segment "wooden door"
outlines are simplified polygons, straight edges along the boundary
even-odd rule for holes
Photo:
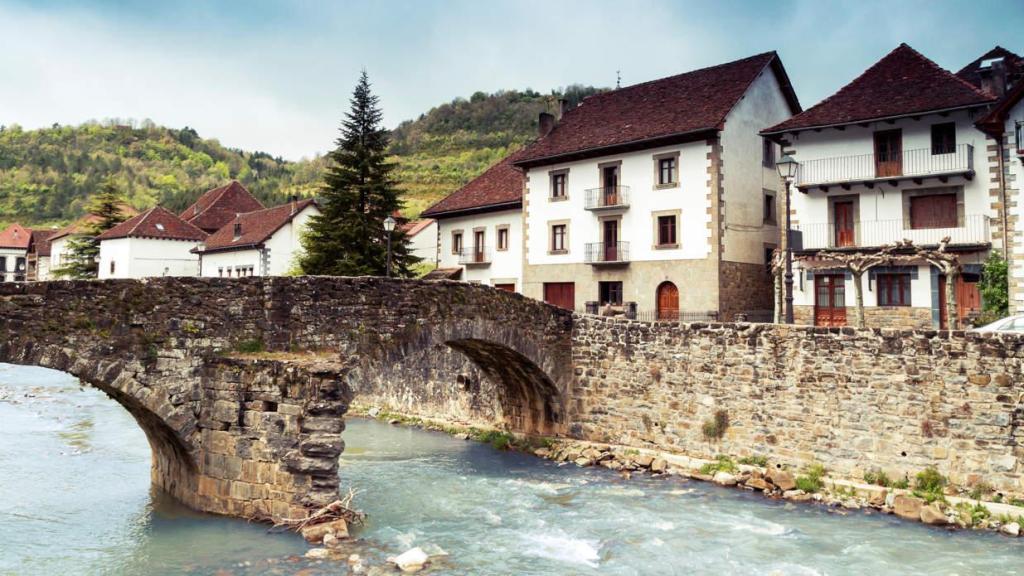
[[[664,282],[657,287],[657,320],[679,320],[679,294],[678,289],[674,283],[670,282]]]
[[[505,291],[510,292],[515,292],[515,283],[498,283],[494,284],[494,288]]]
[[[820,274],[815,276],[815,326],[846,326],[845,286],[845,274]]]
[[[851,200],[833,203],[833,215],[835,231],[834,243],[836,247],[846,247],[855,246],[854,204]]]
[[[544,302],[566,309],[573,310],[575,306],[574,287],[574,283],[570,282],[562,283],[544,283]]]
[[[981,296],[977,276],[967,278],[962,275],[957,278],[956,284],[957,314],[960,329],[964,329],[966,320],[981,312]],[[940,329],[948,329],[948,313],[946,303],[947,280],[945,275],[941,275],[937,278],[939,283],[938,296]]]
[[[876,177],[898,176],[902,174],[902,144],[901,129],[874,132]]]
[[[617,262],[619,258],[618,249],[618,220],[605,220],[603,224],[604,248],[604,257],[603,261],[608,262]]]
[[[608,166],[603,169],[603,178],[604,206],[614,206],[618,204],[618,166]]]

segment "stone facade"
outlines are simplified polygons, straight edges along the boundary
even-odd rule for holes
[[[796,326],[727,324],[655,325],[579,316],[574,327],[574,363],[577,377],[569,398],[572,435],[590,440],[662,449],[698,457],[763,455],[775,462],[801,467],[819,461],[839,476],[860,477],[865,470],[879,466],[895,479],[933,465],[960,486],[983,480],[1005,493],[1024,494],[1021,441],[1024,435],[1024,337],[956,332],[948,336],[929,330],[916,331],[833,329]],[[728,414],[729,427],[721,441],[710,441],[702,435],[702,425],[722,409]]]
[[[903,306],[864,306],[866,327],[875,328],[902,329],[917,329],[926,330],[934,328],[933,312],[930,308]],[[794,324],[809,326],[814,325],[814,307],[794,305]],[[856,314],[856,307],[846,307],[847,324],[851,326],[855,324]]]

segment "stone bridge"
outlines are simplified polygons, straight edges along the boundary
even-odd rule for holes
[[[872,468],[899,479],[934,465],[957,486],[990,485],[1007,497],[1024,495],[1024,336],[934,331],[863,330],[772,325],[644,323],[569,313],[520,296],[473,284],[358,278],[183,279],[0,284],[0,362],[43,366],[68,372],[106,392],[134,415],[153,446],[153,483],[195,509],[261,520],[299,517],[337,497],[344,416],[353,400],[404,413],[665,451],[698,458],[761,456],[794,468],[821,462],[836,476],[856,479]],[[702,430],[724,414],[729,426],[712,438]]]
[[[354,395],[364,395],[413,412],[420,403],[472,420],[491,421],[522,432],[553,434],[564,430],[565,395],[571,381],[571,314],[523,297],[472,284],[359,278],[292,278],[127,280],[0,284],[0,362],[40,366],[65,371],[104,391],[129,411],[147,435],[153,451],[152,482],[194,509],[261,520],[299,517],[337,498],[339,455],[343,450],[343,418]]]

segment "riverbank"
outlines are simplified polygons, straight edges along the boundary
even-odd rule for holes
[[[372,418],[394,424],[445,432],[457,438],[488,443],[498,450],[516,450],[561,463],[582,467],[602,466],[628,479],[634,474],[664,475],[703,481],[762,494],[766,498],[825,506],[843,515],[854,512],[891,514],[906,520],[948,529],[990,531],[1010,537],[1020,537],[1024,520],[1024,502],[1000,502],[1000,495],[981,483],[968,492],[954,488],[933,468],[924,469],[913,477],[891,479],[881,470],[871,470],[864,479],[834,478],[821,465],[813,465],[803,470],[792,470],[765,457],[734,458],[728,455],[719,455],[715,461],[665,451],[561,438],[527,436],[479,426],[424,418],[383,410],[377,407],[353,404],[350,408],[349,416]]]

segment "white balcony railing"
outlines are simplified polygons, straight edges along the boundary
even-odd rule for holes
[[[807,250],[834,248],[876,247],[887,244],[892,244],[904,239],[912,240],[915,245],[936,245],[945,237],[950,237],[950,243],[964,245],[985,244],[990,242],[989,227],[989,218],[984,215],[967,215],[957,227],[931,228],[913,228],[908,221],[900,219],[866,221],[854,222],[853,230],[836,228],[835,223],[802,223],[792,226],[794,230],[800,232],[801,241],[800,248]]]
[[[973,172],[973,145],[961,144],[945,153],[936,153],[932,148],[904,150],[883,157],[876,154],[868,154],[832,157],[801,162],[798,169],[796,184],[801,187],[883,180],[890,178],[931,176]]]
[[[491,264],[491,254],[489,249],[485,246],[472,246],[474,247],[463,248],[459,253],[459,264],[469,266],[482,266]]]

